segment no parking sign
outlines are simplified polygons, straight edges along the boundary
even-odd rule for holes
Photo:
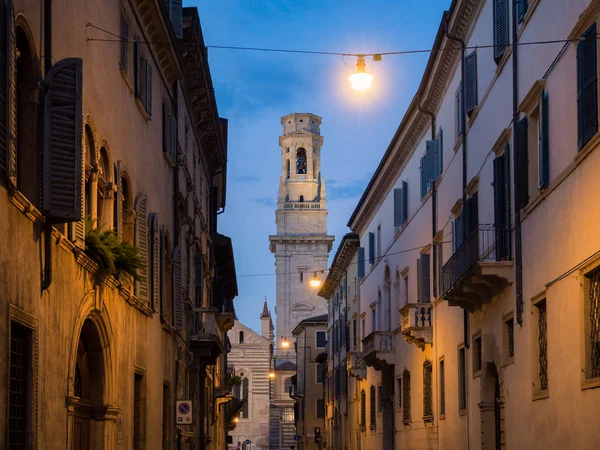
[[[176,401],[176,422],[178,425],[191,424],[192,422],[192,400],[184,400],[182,401]]]

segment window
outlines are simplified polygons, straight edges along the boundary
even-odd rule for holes
[[[597,44],[596,23],[595,23],[584,32],[577,46],[577,76],[578,98],[578,149],[581,150],[598,131],[597,66]]]
[[[463,98],[462,81],[460,81],[455,95],[456,115],[456,141],[463,133],[463,113],[462,109],[463,102]]]
[[[442,141],[441,136],[434,140],[430,140],[426,141],[426,153],[421,157],[420,164],[420,173],[421,199],[431,190],[433,185],[442,171],[442,149],[441,145]]]
[[[363,278],[365,274],[365,254],[363,246],[358,248],[357,261],[357,276],[359,280]]]
[[[403,279],[404,289],[404,296],[405,304],[408,304],[409,302],[409,289],[408,278],[408,274],[406,274]]]
[[[548,95],[548,91],[543,91],[541,95],[538,116],[538,151],[537,155],[538,163],[538,188],[543,189],[547,187],[549,183],[550,174],[549,173],[549,144],[550,140],[549,133],[549,118]]]
[[[534,398],[540,398],[547,397],[548,385],[548,352],[546,298],[544,297],[534,301],[532,310],[533,314],[533,322],[532,331],[534,356],[533,361],[533,392]]]
[[[153,67],[149,60],[143,57],[141,53],[140,37],[134,37],[134,90],[136,98],[139,100],[141,106],[150,119],[152,115],[152,71]]]
[[[482,338],[480,333],[473,338],[473,369],[474,375],[480,374],[482,369]]]
[[[377,329],[376,312],[376,308],[373,308],[371,311],[371,315],[372,323],[371,332],[375,332]]]
[[[120,23],[120,59],[119,63],[120,69],[126,72],[127,68],[127,53],[128,41],[127,43],[128,27],[127,23],[121,16]]]
[[[325,348],[326,340],[326,332],[324,331],[317,331],[316,334],[316,347],[321,348]]]
[[[364,317],[362,320],[361,335],[361,340],[364,339],[365,335],[366,325]]]
[[[163,321],[170,324],[172,323],[173,299],[173,267],[172,250],[170,236],[167,229],[164,226],[161,231],[161,287],[160,310],[160,316]],[[158,308],[158,302],[155,307]]]
[[[453,252],[456,252],[462,243],[462,227],[464,226],[463,221],[463,211],[461,211],[459,215],[455,217],[452,223],[452,242]]]
[[[493,13],[494,45],[494,61],[498,64],[508,48],[509,38],[509,19],[508,0],[493,0]]]
[[[303,273],[301,270],[299,273],[299,279],[300,283],[303,283]]]
[[[442,358],[439,363],[439,378],[440,394],[439,392],[440,397],[439,401],[440,415],[442,419],[445,414],[445,362]]]
[[[370,390],[370,429],[373,431],[377,430],[376,429],[376,391],[375,386],[371,385]]]
[[[247,377],[244,377],[242,381],[242,400],[243,400],[247,401],[242,411],[242,418],[244,419],[248,419],[249,417],[249,402],[250,404],[249,395],[249,381]],[[288,378],[286,381],[287,384],[288,379],[290,382],[290,387],[291,385],[291,379]],[[289,387],[286,386],[286,392],[289,392]]]
[[[495,236],[496,260],[501,261],[511,259],[510,210],[511,201],[510,196],[510,164],[509,160],[510,150],[508,143],[506,143],[503,154],[496,157],[493,162],[494,179],[493,183],[494,195],[494,214]]]
[[[169,386],[163,383],[163,399],[162,422],[162,432],[163,450],[170,448],[170,424],[171,426],[170,412],[171,408],[169,390]]]
[[[282,412],[282,422],[294,422],[294,409],[292,408],[284,408]]]
[[[512,362],[514,358],[514,319],[511,315],[509,318],[505,319],[504,326],[504,351],[506,362]]]
[[[163,153],[167,157],[171,164],[175,164],[177,160],[178,130],[178,123],[176,111],[176,108],[166,101],[162,103],[162,107]]]
[[[182,26],[182,0],[164,0],[164,4],[169,17],[176,37],[182,39],[183,35]]]
[[[360,399],[360,425],[361,429],[365,429],[366,427],[366,394],[364,389],[361,390]]]
[[[319,364],[316,364],[316,383],[322,384],[323,383],[324,375],[324,369],[323,365]]]
[[[585,375],[587,379],[600,378],[600,268],[596,268],[586,274],[584,280],[585,298],[584,307],[585,329],[585,348],[586,360]]]
[[[375,262],[375,234],[371,232],[368,233],[369,243],[369,262],[372,266]]]
[[[287,163],[287,177],[289,180],[290,176],[290,161],[288,158]],[[289,152],[289,149],[288,150]]]
[[[523,208],[529,203],[529,162],[528,139],[528,117],[526,116],[517,122],[516,126],[517,146],[516,159],[515,163],[517,167],[515,183],[515,187],[517,195],[517,208]]]
[[[147,268],[148,254],[148,239],[147,198],[145,194],[139,194],[136,199],[135,204],[135,228],[134,243],[139,251],[139,256],[143,263],[145,268],[137,271],[141,276],[140,280],[136,280],[134,292],[138,299],[152,307],[149,303],[150,299],[148,293],[148,272]]]
[[[466,351],[464,346],[459,349],[458,367],[459,371],[458,373],[459,383],[459,412],[465,411],[467,406],[466,401]]]
[[[245,332],[241,331],[239,333],[239,342],[240,344],[244,344],[244,333]]]
[[[400,227],[407,221],[408,213],[407,209],[408,195],[408,185],[406,181],[402,181],[401,188],[394,189],[394,226]]]
[[[306,174],[307,172],[307,164],[306,151],[304,148],[300,148],[297,150],[296,167],[296,174]]]
[[[478,104],[477,79],[477,55],[476,51],[474,51],[465,57],[465,105],[466,113],[470,116],[473,112]]]
[[[376,241],[376,254],[377,258],[380,258],[382,256],[381,239],[381,225],[379,225],[377,226]]]
[[[466,223],[464,224],[467,228],[467,236],[469,236],[478,229],[478,193],[474,191],[467,200],[466,211]]]
[[[419,277],[420,275],[419,286],[420,296],[419,301],[422,303],[429,303],[431,298],[430,289],[430,254],[421,254],[419,261]]]
[[[381,413],[382,411],[383,398],[382,397],[382,387],[380,384],[377,388],[377,413]]]
[[[305,196],[301,195],[299,197],[299,202],[302,203],[304,202],[304,197]]]
[[[145,448],[145,406],[144,377],[140,374],[134,374],[134,403],[133,408],[134,412],[133,423],[133,450],[141,450]]]
[[[396,380],[396,393],[398,400],[398,408],[401,409],[402,407],[402,378],[400,377],[399,376]]]
[[[357,318],[353,319],[353,349],[356,350],[357,344]]]
[[[427,360],[423,363],[423,419],[426,421],[433,421],[433,413],[432,390],[433,390],[432,383],[432,365],[431,361]]]
[[[317,399],[316,402],[316,418],[319,419],[323,419],[325,416],[324,412],[325,410],[324,399]]]
[[[410,377],[410,373],[408,369],[404,369],[402,378],[403,382],[402,389],[402,399],[403,403],[402,407],[403,411],[403,425],[410,425],[411,419],[411,396]]]
[[[29,436],[31,432],[31,407],[32,389],[31,370],[32,366],[31,357],[31,332],[28,328],[11,321],[10,340],[8,399],[8,449],[26,449],[30,443]]]
[[[523,21],[528,9],[528,0],[517,0],[517,10],[518,22],[520,25]]]

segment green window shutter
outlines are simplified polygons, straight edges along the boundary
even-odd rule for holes
[[[183,39],[182,20],[182,0],[171,0],[171,4],[170,15],[171,21],[175,34],[178,39]]]
[[[518,24],[522,23],[526,13],[527,13],[528,7],[528,0],[517,0],[517,6]]]
[[[167,110],[167,106],[166,102],[163,102],[162,107],[162,124],[163,130],[162,137],[162,142],[163,152],[170,154],[170,127],[171,129],[170,121],[170,117]]]
[[[139,300],[149,304],[148,287],[148,253],[147,208],[147,199],[145,194],[139,194],[136,199],[134,207],[136,212],[135,223],[135,231],[134,242],[139,251],[139,255],[145,267],[145,269],[138,270],[141,280],[135,282],[135,293]]]
[[[170,136],[169,151],[169,155],[174,164],[176,163],[177,157],[177,153],[178,131],[178,124],[177,117],[171,115],[170,120]]]
[[[430,291],[430,254],[422,254],[419,259],[420,267],[419,274],[420,272],[420,280],[421,284],[420,295],[421,293],[420,302],[423,303],[429,303],[431,298]]]
[[[402,194],[403,194],[401,218],[402,219],[402,223],[406,222],[408,219],[408,184],[406,181],[402,181]]]
[[[426,154],[425,158],[426,172],[426,189],[428,192],[432,185],[435,181],[439,172],[437,169],[437,145],[438,145],[436,140],[427,140],[426,143]]]
[[[195,284],[195,297],[194,304],[196,308],[202,308],[202,300],[203,294],[202,290],[203,284],[203,258],[202,254],[197,254],[194,259],[195,276],[194,280]]]
[[[183,283],[182,280],[182,268],[181,253],[178,246],[173,253],[173,270],[172,272],[173,280],[172,284],[173,288],[173,303],[175,327],[178,329],[183,329],[184,323],[183,319],[184,315],[183,295],[182,288]]]
[[[154,311],[158,311],[161,293],[161,265],[162,261],[161,240],[158,213],[153,213],[149,215],[150,235],[150,269],[149,267],[152,301],[152,306]]]
[[[597,55],[596,50],[597,46],[596,27],[595,23],[581,36],[583,40],[578,43],[577,53],[578,61],[578,121],[579,137],[578,148],[581,149],[598,131],[597,67]]]
[[[436,158],[436,174],[439,174],[443,172],[443,130],[440,128],[438,132],[438,136],[436,140],[436,152],[435,150]]]
[[[127,54],[128,54],[127,50],[128,46],[127,37],[128,28],[127,24],[122,17],[120,20],[120,67],[123,71],[127,69]]]
[[[422,199],[425,195],[427,191],[426,169],[426,156],[422,156],[420,160],[420,191],[421,197]]]
[[[463,132],[463,119],[462,106],[464,98],[463,91],[463,85],[462,80],[459,82],[459,86],[456,93],[456,113],[457,135],[457,139]]]
[[[508,48],[509,38],[509,23],[508,0],[493,0],[494,42],[494,59],[498,64]]]
[[[466,112],[469,113],[473,112],[477,105],[477,54],[475,50],[472,53],[465,57],[465,103]]]
[[[370,231],[368,235],[369,239],[369,262],[371,265],[374,264],[375,260],[375,234],[371,232]]]
[[[528,185],[528,117],[524,117],[516,123],[517,144],[517,148],[515,164],[517,165],[517,176],[515,181],[517,193],[517,209],[520,209],[527,205],[529,200]]]
[[[549,128],[548,105],[548,94],[545,90],[541,95],[539,113],[539,155],[538,159],[539,163],[539,188],[542,189],[547,187],[549,183]]]
[[[398,227],[402,225],[403,221],[402,220],[402,213],[403,205],[402,207],[403,197],[402,188],[395,188],[394,191],[394,226]]]
[[[134,92],[136,97],[141,99],[141,62],[140,41],[139,37],[133,37],[133,51],[134,59],[133,57],[134,67]]]
[[[152,116],[152,75],[153,67],[149,60],[146,60],[146,91],[147,89],[146,96],[145,109],[148,116],[150,119]]]
[[[44,81],[45,88],[43,158],[43,214],[57,222],[70,222],[83,220],[84,182],[82,141],[82,59],[76,58],[62,59],[50,69]]]
[[[148,94],[147,85],[147,60],[142,57],[140,61],[139,82],[139,93],[138,97],[144,110],[146,110],[147,92]]]
[[[358,271],[357,275],[359,279],[363,278],[365,274],[365,256],[364,247],[359,247],[358,250],[357,260],[358,266],[357,271]]]

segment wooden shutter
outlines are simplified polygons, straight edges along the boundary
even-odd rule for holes
[[[503,178],[504,186],[504,210],[503,208],[505,229],[503,232],[504,240],[504,258],[510,259],[511,255],[511,234],[510,230],[511,220],[511,214],[510,183],[510,145],[507,143],[504,150],[504,180]]]
[[[528,0],[517,0],[517,6],[518,24],[522,23],[526,13],[527,13],[528,7]]]
[[[135,282],[135,293],[139,300],[147,303],[149,302],[148,293],[148,251],[147,208],[147,199],[145,194],[139,194],[135,202],[135,209],[136,213],[135,224],[135,235],[134,242],[139,251],[139,255],[143,262],[145,269],[138,270],[141,280]]]
[[[425,195],[427,191],[426,169],[426,155],[425,155],[421,157],[420,162],[420,181],[421,197],[422,199]]]
[[[579,42],[577,50],[578,66],[578,121],[579,137],[578,148],[580,149],[597,133],[598,129],[597,68],[597,59],[596,50],[597,46],[596,27],[595,23],[581,36],[583,40]]]
[[[427,184],[426,189],[429,190],[437,178],[439,171],[437,171],[437,157],[436,153],[437,145],[437,141],[433,140],[427,140],[426,143],[426,154],[425,158],[426,168],[426,180]]]
[[[403,195],[401,216],[402,220],[402,224],[408,220],[408,184],[406,181],[402,181],[402,193]]]
[[[46,91],[44,113],[43,184],[43,211],[46,216],[56,222],[70,222],[83,220],[84,182],[82,138],[82,58],[68,58],[56,63],[49,71],[44,82]]]
[[[507,50],[509,39],[509,25],[508,0],[494,0],[493,3],[494,38],[494,58],[497,64],[498,63]]]
[[[471,113],[477,105],[477,53],[474,51],[465,58],[465,107],[467,113]]]
[[[164,152],[170,155],[170,131],[171,127],[170,120],[170,116],[167,110],[167,103],[163,101],[162,108],[162,115],[163,137],[162,135],[163,141],[163,152]]]
[[[548,106],[548,94],[545,90],[541,95],[539,111],[539,118],[538,122],[539,130],[539,147],[538,149],[539,153],[538,157],[539,165],[539,188],[542,189],[548,186],[549,180],[549,129]]]
[[[375,234],[371,232],[370,231],[368,235],[369,239],[369,262],[370,264],[374,264],[375,260]]]
[[[364,247],[359,247],[358,249],[357,262],[358,265],[357,270],[357,275],[359,279],[363,278],[365,274],[365,256]]]
[[[121,162],[119,159],[115,164],[115,181],[117,188],[115,195],[114,216],[115,214],[115,227],[117,230],[118,241],[123,241],[123,216],[124,212],[122,207],[123,201],[123,190],[122,175]]]
[[[171,14],[171,0],[164,0],[163,3],[164,3],[167,14],[170,18]]]
[[[141,57],[139,37],[133,37],[133,49],[134,59],[133,58],[134,65],[134,90],[136,98],[141,98],[140,95],[141,87],[140,83],[141,79]]]
[[[183,39],[182,20],[182,0],[171,0],[170,13],[171,21],[175,34],[178,39]]]
[[[120,20],[120,67],[123,71],[127,69],[127,48],[128,46],[127,37],[128,25],[122,17]]]
[[[517,166],[516,178],[515,182],[517,191],[517,203],[516,207],[520,209],[527,205],[529,199],[528,188],[528,118],[525,117],[518,121],[516,125],[517,141],[516,158],[515,163]]]
[[[420,294],[421,292],[420,302],[425,303],[429,303],[431,298],[430,291],[430,254],[422,254],[420,258],[420,279],[421,285]]]
[[[146,110],[147,92],[147,60],[141,57],[139,65],[140,66],[139,75],[139,86],[138,97],[142,106],[144,110]]]
[[[170,139],[169,148],[171,160],[176,164],[177,154],[178,130],[177,117],[171,115],[170,120]]]
[[[196,308],[202,308],[202,303],[203,271],[203,258],[202,254],[197,254],[194,259],[195,279],[194,277],[195,285],[195,299],[194,304]]]
[[[178,329],[183,329],[184,324],[183,317],[184,307],[183,303],[182,280],[182,268],[181,253],[178,246],[173,253],[173,284],[174,315],[175,327]]]
[[[156,311],[160,310],[160,315],[162,319],[165,319],[167,315],[167,291],[168,287],[167,278],[167,266],[168,250],[166,247],[166,231],[164,227],[160,231],[160,298],[156,305]]]
[[[438,136],[436,140],[436,148],[435,152],[436,156],[436,178],[438,174],[442,173],[443,169],[443,132],[441,128],[438,132]]]
[[[403,205],[402,207],[403,197],[402,188],[395,188],[394,191],[394,226],[401,226],[403,222],[402,219],[402,211]]]
[[[14,30],[13,25],[12,2],[8,0],[0,0],[0,23],[3,27],[0,37],[0,179],[6,177],[13,186],[16,187],[16,148],[14,140],[10,139],[12,128],[12,107],[14,106],[16,82],[14,74],[15,70],[15,53],[13,35]]]
[[[150,260],[151,288],[152,302],[152,307],[154,311],[158,311],[158,306],[160,301],[161,289],[161,255],[162,257],[159,224],[159,218],[157,213],[150,214],[149,223],[151,228],[150,235],[150,243],[151,247],[150,254],[151,255]]]
[[[457,139],[463,132],[463,115],[462,108],[464,96],[463,95],[463,88],[462,90],[463,85],[462,80],[459,82],[459,86],[456,93],[456,112],[457,134]]]
[[[147,114],[150,119],[152,116],[152,74],[153,66],[149,60],[145,60],[146,62],[146,101],[144,105]]]
[[[468,217],[468,234],[474,232],[478,227],[478,193],[476,192],[468,199],[467,206],[468,204],[468,209],[467,213]]]

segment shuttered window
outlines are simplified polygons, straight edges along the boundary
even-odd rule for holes
[[[538,153],[539,172],[538,187],[542,189],[547,187],[549,183],[549,130],[549,119],[548,115],[549,111],[548,104],[548,94],[546,90],[541,94],[538,121],[538,134],[539,140]]]
[[[420,292],[420,303],[429,303],[431,298],[430,291],[430,254],[422,254],[419,260]]]
[[[421,199],[425,196],[428,190],[427,182],[426,165],[426,155],[423,155],[420,160],[420,195]]]
[[[493,182],[494,196],[494,212],[495,234],[496,258],[498,261],[510,259],[511,251],[510,228],[510,163],[509,161],[510,149],[507,143],[504,152],[501,156],[497,156],[493,162],[494,178]]]
[[[425,421],[429,421],[433,420],[433,405],[432,396],[433,392],[432,379],[432,361],[426,360],[423,364],[423,418]]]
[[[595,23],[581,36],[582,40],[578,43],[577,52],[577,66],[578,96],[578,149],[583,148],[598,131],[597,65],[597,49],[596,25]]]
[[[517,208],[520,209],[527,205],[529,200],[528,161],[528,117],[524,117],[516,123],[517,142],[516,157],[515,163],[517,168],[515,181],[517,198]]]
[[[375,234],[371,232],[368,233],[369,243],[369,262],[372,266],[373,265],[375,261]]]
[[[128,26],[126,21],[122,17],[120,20],[120,69],[126,71],[127,67],[128,44],[127,40]]]
[[[402,377],[403,389],[402,396],[403,406],[402,404],[403,416],[403,425],[409,425],[411,421],[411,394],[410,377],[410,373],[408,369],[404,369]]]
[[[394,226],[398,227],[403,225],[407,221],[408,215],[408,185],[406,181],[402,181],[401,188],[394,189]]]
[[[148,245],[147,198],[145,194],[139,194],[135,202],[135,210],[136,214],[135,219],[135,232],[134,239],[135,245],[139,251],[139,255],[146,269],[139,269],[138,272],[140,279],[135,282],[135,293],[139,300],[145,303],[149,303],[148,288]],[[152,307],[151,303],[149,306]]]
[[[364,390],[365,389],[361,390],[360,401],[360,425],[361,429],[365,429],[366,427],[366,394]]]
[[[158,213],[152,213],[149,218],[150,232],[150,271],[149,269],[151,283],[152,307],[154,311],[158,311],[161,292],[161,246]]]
[[[494,45],[494,59],[498,64],[508,48],[509,38],[509,19],[508,0],[493,0],[493,13]]]
[[[453,241],[452,239],[453,247],[453,252],[459,248],[462,243],[462,235],[463,219],[463,215],[461,211],[461,214],[453,220],[452,224],[453,232]]]
[[[467,200],[467,206],[466,210],[467,218],[466,222],[467,230],[467,237],[473,232],[477,230],[478,224],[478,195],[475,191]]]
[[[175,34],[177,38],[182,39],[183,37],[182,32],[182,0],[163,0],[167,14],[169,17]]]
[[[459,399],[459,410],[465,410],[467,406],[466,399],[466,351],[464,346],[459,349],[459,357],[458,366],[459,370],[458,374],[459,382],[459,393],[458,391]]]
[[[456,137],[457,141],[463,132],[463,115],[462,110],[463,98],[462,81],[460,81],[455,97],[456,98],[455,102],[456,108]]]
[[[15,450],[30,448],[31,420],[32,381],[31,376],[32,365],[31,352],[32,335],[31,330],[11,321],[8,366],[8,390],[7,425],[8,449]]]
[[[175,327],[178,329],[183,329],[184,324],[183,315],[184,317],[183,308],[182,275],[182,268],[181,253],[179,247],[176,247],[173,253],[173,289],[174,317]]]
[[[370,429],[372,430],[376,430],[376,391],[375,386],[371,385],[370,390]]]
[[[194,304],[196,308],[202,308],[203,286],[203,258],[201,254],[197,254],[194,258],[194,276],[195,274],[194,283],[195,283]]]
[[[43,184],[43,211],[45,215],[57,222],[70,222],[83,220],[84,184],[82,137],[82,72],[83,60],[78,58],[69,58],[56,63],[50,70],[44,82],[46,88],[44,113]]]
[[[477,98],[477,54],[474,50],[472,53],[465,57],[465,106],[467,114],[471,114],[477,106],[478,99]]]
[[[172,313],[173,307],[172,303],[173,295],[173,290],[172,286],[173,280],[172,268],[171,247],[168,230],[163,226],[160,233],[160,264],[161,284],[160,311],[161,319],[170,324],[172,323]]]
[[[123,202],[123,186],[121,165],[121,161],[116,161],[114,168],[114,177],[117,189],[114,195],[114,207],[113,205],[114,213],[114,227],[117,232],[118,240],[121,241],[123,240],[123,210],[122,206]]]
[[[141,98],[140,74],[141,68],[140,38],[136,36],[133,39],[133,52],[134,74],[134,91],[136,98]]]
[[[357,269],[357,275],[359,279],[363,278],[365,274],[365,254],[364,247],[360,247],[358,248],[357,261],[358,266]]]
[[[445,415],[445,362],[442,358],[439,363],[439,374],[440,382],[439,380],[440,390],[439,409],[440,415],[443,416]]]
[[[522,23],[527,12],[528,8],[528,0],[517,0],[517,6],[518,24]]]
[[[139,38],[134,36],[134,87],[135,95],[139,100],[144,110],[148,116],[148,118],[152,118],[152,87],[153,67],[150,61],[141,55]]]

